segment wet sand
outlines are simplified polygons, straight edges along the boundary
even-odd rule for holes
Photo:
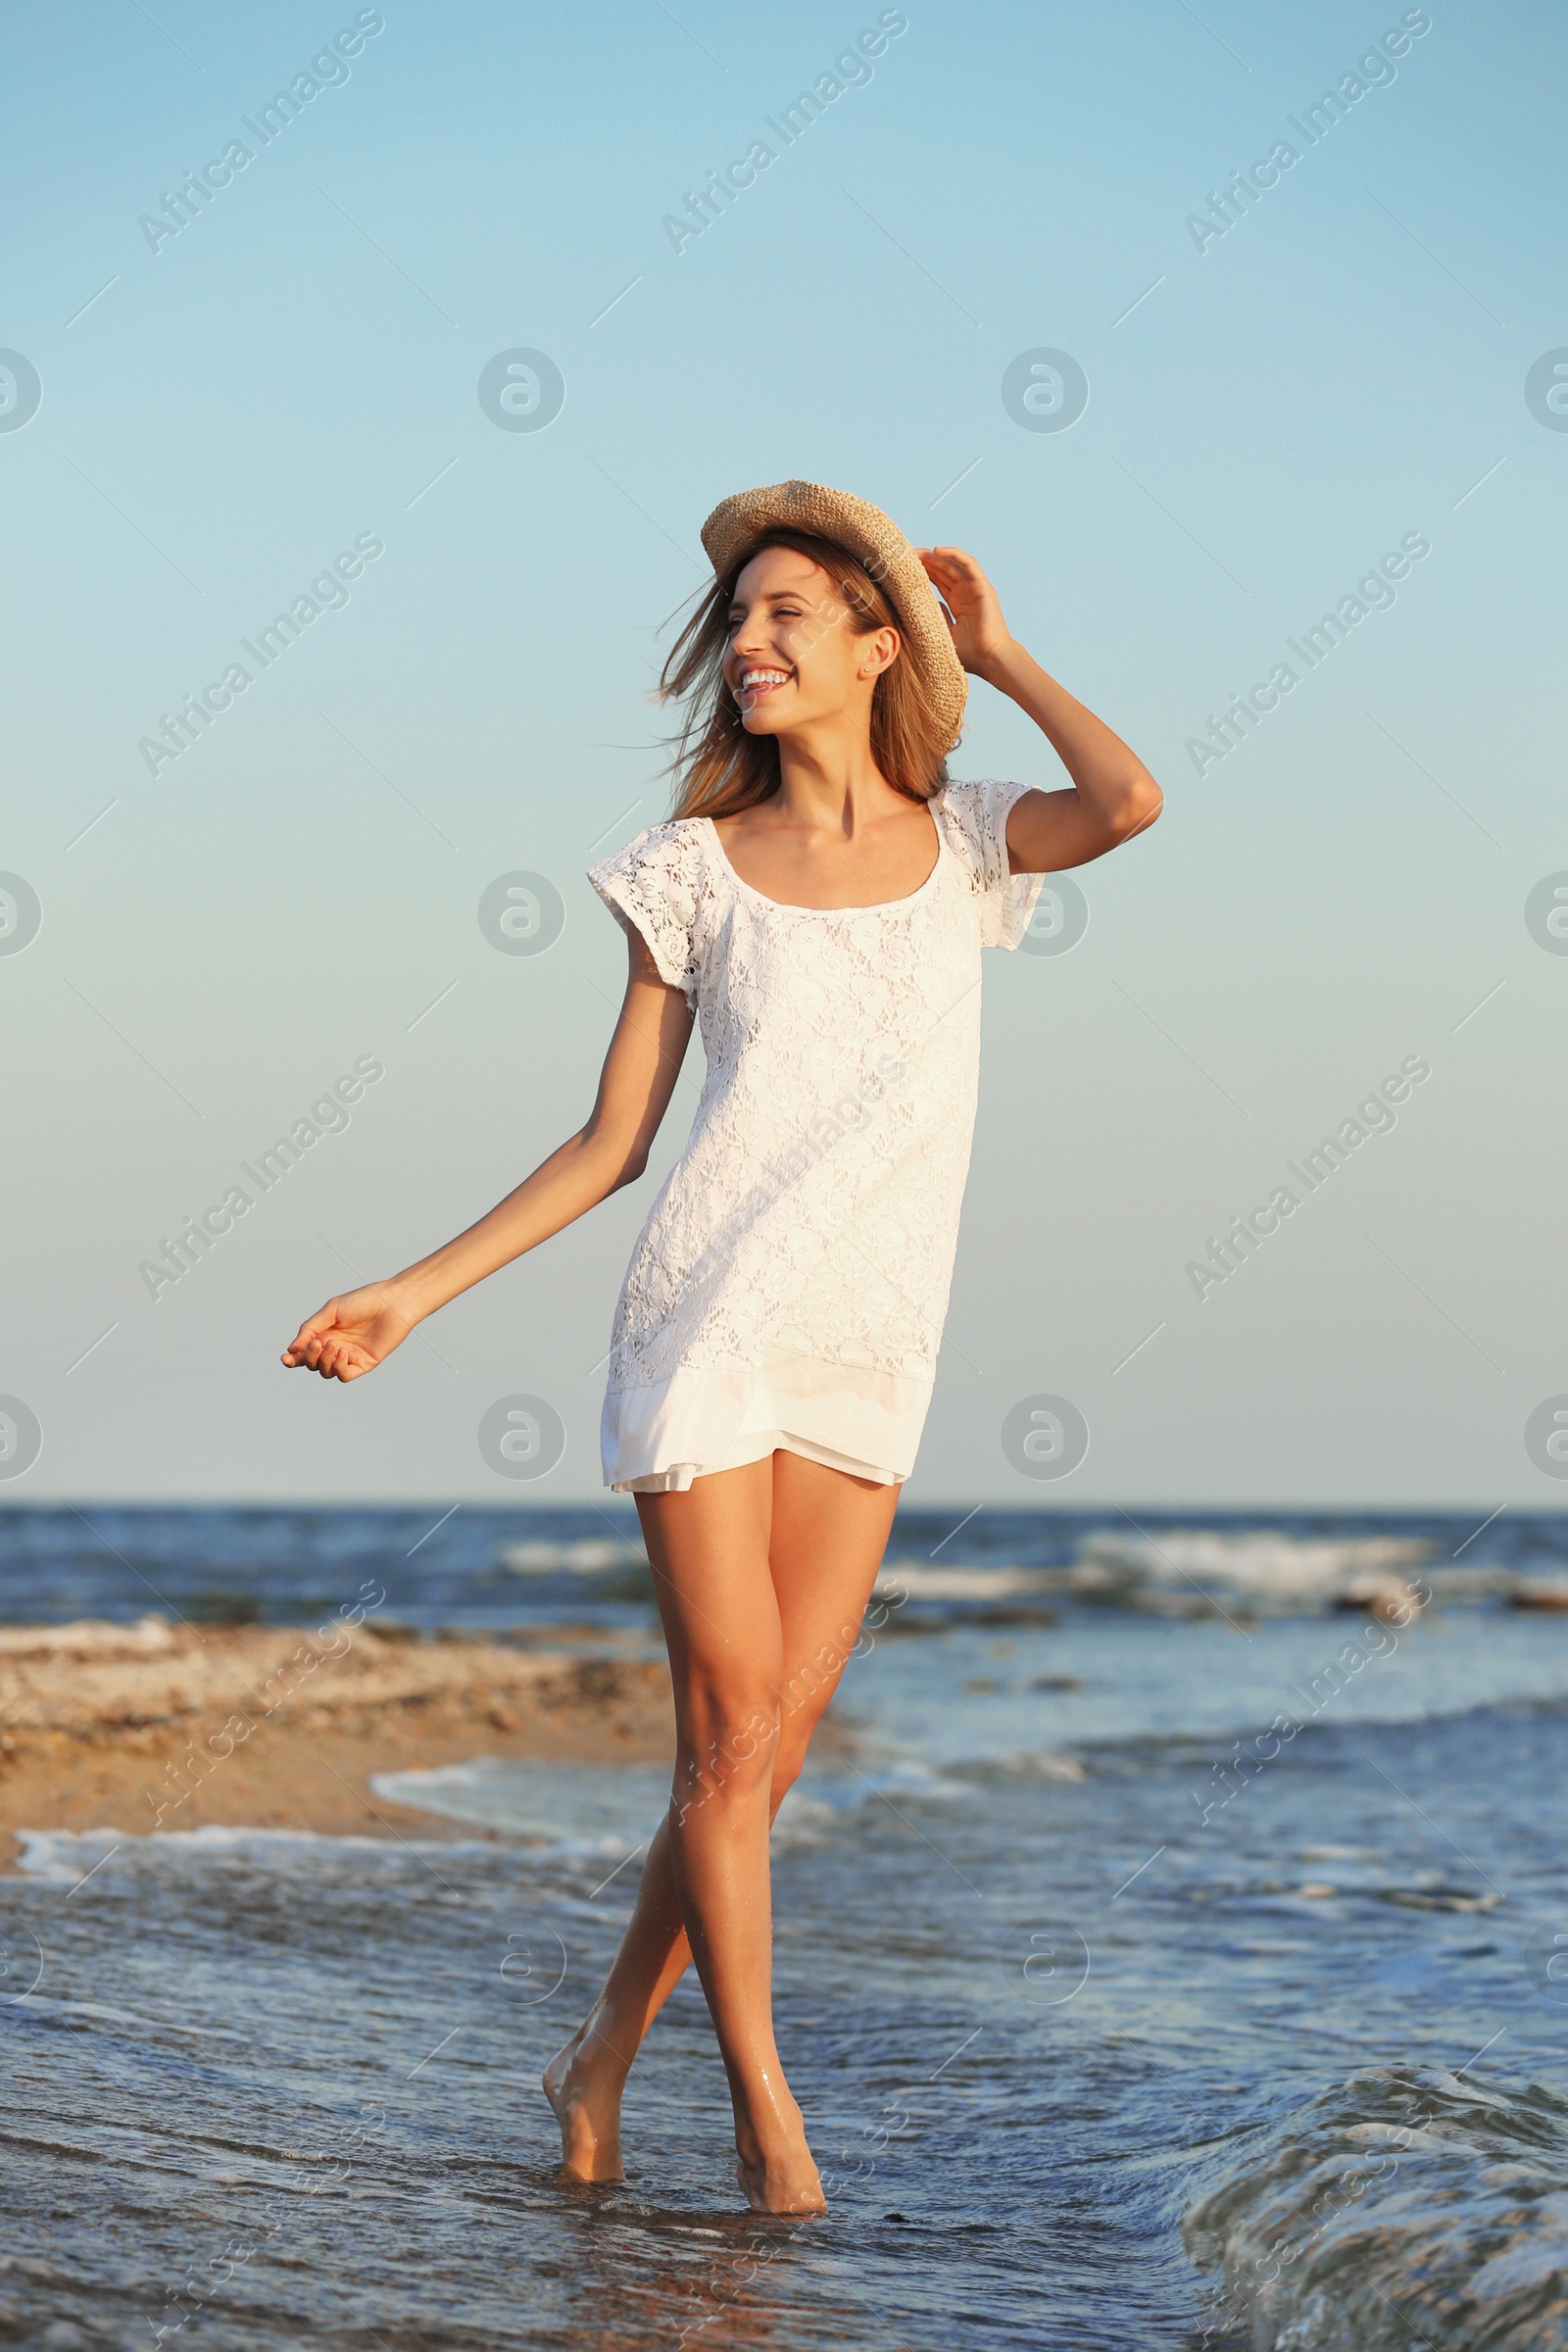
[[[667,1667],[645,1654],[582,1656],[545,1646],[449,1637],[422,1639],[373,1620],[310,1629],[191,1627],[147,1618],[138,1626],[90,1625],[0,1629],[0,1870],[16,1866],[19,1830],[114,1828],[131,1836],[185,1831],[207,1825],[281,1827],[336,1835],[460,1837],[475,1832],[371,1795],[369,1776],[388,1770],[441,1766],[482,1754],[589,1762],[658,1761],[670,1755],[673,1737]],[[580,1628],[549,1630],[558,1642]]]

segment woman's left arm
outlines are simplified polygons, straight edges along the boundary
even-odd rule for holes
[[[1048,872],[1086,863],[1152,824],[1163,805],[1160,788],[1127,744],[1048,673],[1009,633],[994,588],[975,560],[958,548],[918,549],[919,558],[943,600],[956,650],[965,669],[1013,699],[1047,736],[1072,779],[1072,789],[1027,792],[1013,806],[1006,830],[1011,871]]]

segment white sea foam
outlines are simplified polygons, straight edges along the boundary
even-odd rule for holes
[[[501,1565],[514,1574],[529,1576],[566,1573],[588,1576],[648,1565],[645,1547],[637,1541],[587,1538],[561,1542],[534,1540],[505,1545],[498,1554]]]
[[[903,1560],[886,1564],[877,1577],[873,1592],[877,1599],[990,1600],[1040,1594],[1063,1590],[1059,1572],[1012,1566],[968,1566],[957,1564],[940,1567]]]
[[[1414,1575],[1435,1548],[1426,1539],[1383,1537],[1313,1539],[1267,1529],[1241,1531],[1187,1528],[1151,1533],[1102,1531],[1083,1538],[1076,1561],[1060,1567],[890,1559],[877,1576],[875,1594],[883,1600],[985,1603],[1053,1595],[1158,1614],[1198,1614],[1226,1600],[1272,1613],[1303,1614],[1404,1597]],[[1547,1580],[1528,1578],[1504,1568],[1477,1566],[1436,1571],[1446,1599],[1552,1597]]]
[[[668,1801],[669,1774],[660,1767],[559,1763],[542,1760],[482,1757],[461,1764],[371,1775],[371,1790],[384,1799],[583,1855],[623,1854],[650,1837]]]
[[[63,1624],[35,1625],[0,1629],[0,1653],[11,1655],[45,1655],[65,1653],[98,1657],[138,1657],[160,1654],[176,1647],[175,1637],[167,1617],[150,1612],[131,1625],[85,1619]]]
[[[371,1788],[384,1799],[507,1833],[564,1855],[593,1858],[626,1856],[652,1836],[669,1803],[670,1776],[666,1767],[563,1764],[547,1761],[486,1757],[459,1765],[373,1775]],[[784,1799],[775,1827],[775,1838],[789,1843],[828,1834],[840,1820],[881,1800],[893,1803],[968,1801],[976,1790],[912,1760],[879,1760],[867,1771],[809,1770]]]
[[[18,1870],[54,1884],[78,1885],[92,1872],[92,1888],[107,1892],[123,1871],[192,1863],[211,1865],[241,1857],[282,1869],[292,1861],[310,1865],[350,1849],[385,1858],[401,1849],[383,1838],[263,1827],[205,1825],[188,1831],[144,1833],[103,1827],[80,1831],[18,1829]],[[424,1841],[403,1839],[401,1851],[450,1854],[473,1848],[450,1840]]]
[[[1080,1550],[1080,1564],[1123,1573],[1157,1586],[1195,1584],[1259,1599],[1298,1604],[1329,1601],[1401,1582],[1432,1554],[1433,1544],[1419,1538],[1305,1539],[1271,1530],[1245,1532],[1182,1529],[1153,1536],[1103,1532],[1087,1538]]]
[[[16,1833],[21,1850],[17,1866],[20,1871],[42,1878],[74,1883],[131,1834],[110,1828],[78,1832],[21,1829]]]

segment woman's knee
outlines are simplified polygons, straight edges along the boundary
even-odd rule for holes
[[[777,1690],[748,1679],[743,1682],[700,1684],[677,1697],[677,1788],[702,1795],[717,1794],[728,1788],[750,1788],[771,1776],[779,1743],[780,1718]]]
[[[847,1629],[843,1643],[824,1642],[787,1679],[780,1693],[779,1728],[773,1762],[772,1798],[774,1812],[802,1771],[812,1736],[834,1695],[858,1633],[856,1626]]]
[[[846,1626],[836,1638],[819,1642],[809,1653],[797,1659],[781,1687],[781,1714],[787,1727],[799,1723],[803,1752],[813,1727],[830,1702],[858,1639],[858,1623]]]

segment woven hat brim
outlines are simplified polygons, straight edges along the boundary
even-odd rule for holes
[[[734,494],[717,505],[702,526],[703,545],[719,578],[770,530],[788,527],[841,544],[865,566],[890,600],[899,620],[906,654],[921,670],[943,724],[951,729],[950,745],[957,741],[967,697],[967,680],[931,583],[911,544],[888,515],[868,502],[823,485],[797,479]]]

